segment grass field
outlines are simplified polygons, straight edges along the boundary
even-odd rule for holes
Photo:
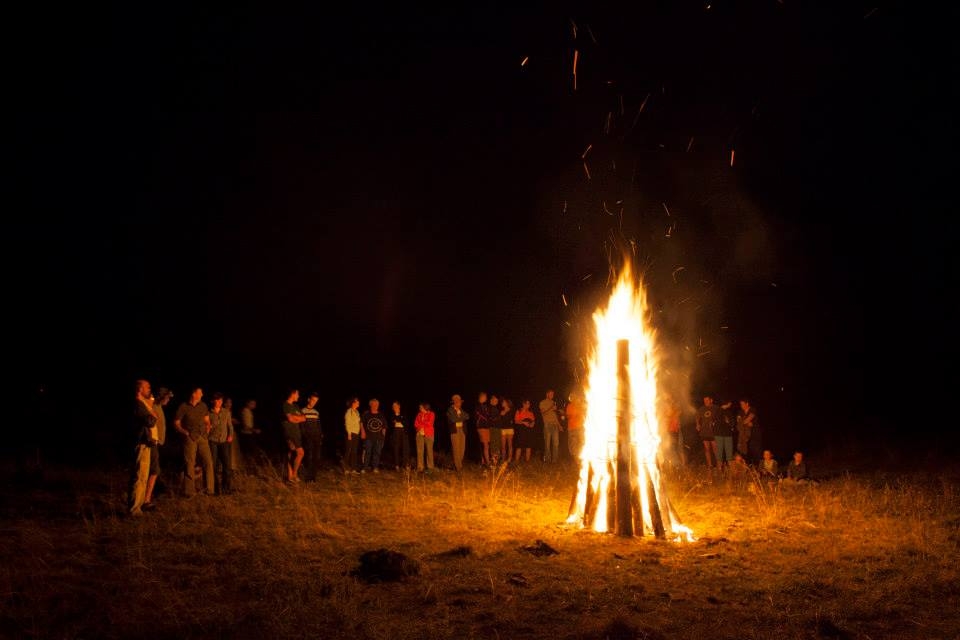
[[[242,477],[238,495],[185,499],[164,493],[156,510],[136,519],[122,516],[126,474],[47,469],[28,478],[6,474],[0,495],[0,638],[350,638],[354,639],[511,638],[591,639],[678,638],[960,638],[960,478],[956,474],[840,475],[814,486],[768,488],[754,482],[706,481],[702,468],[668,474],[668,491],[681,517],[699,539],[691,544],[624,538],[579,530],[563,524],[576,482],[575,468],[534,463],[496,474],[468,466],[461,478],[449,471],[427,477],[402,471],[346,477],[329,468],[316,483],[285,486],[270,466]],[[356,574],[362,554],[380,548],[407,556],[405,580],[377,582]],[[558,552],[550,556],[530,552],[548,547]]]

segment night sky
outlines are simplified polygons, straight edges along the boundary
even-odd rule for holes
[[[453,391],[472,397],[480,387],[537,399],[548,385],[568,392],[577,378],[591,312],[607,290],[608,262],[628,252],[644,271],[665,351],[668,383],[695,401],[707,390],[720,396],[749,395],[785,448],[892,438],[893,447],[937,432],[956,443],[946,408],[953,393],[953,208],[947,205],[955,169],[956,48],[948,14],[904,3],[719,2],[555,3],[548,9],[357,7],[178,9],[165,5],[23,17],[11,119],[15,203],[7,213],[9,369],[22,382],[24,417],[43,404],[54,426],[110,431],[138,376],[172,388],[183,398],[190,384],[260,399],[265,421],[286,386],[319,390],[328,414],[338,415],[347,394],[443,404]]]

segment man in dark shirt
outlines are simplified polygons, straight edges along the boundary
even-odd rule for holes
[[[405,468],[410,467],[409,434],[409,425],[406,417],[402,414],[400,402],[395,400],[392,404],[392,411],[389,418],[391,436],[393,459],[395,470],[400,470],[401,466]]]
[[[304,480],[308,482],[315,481],[320,464],[323,439],[319,413],[316,407],[318,400],[318,393],[312,392],[308,397],[306,404],[302,410],[305,420],[301,425],[301,429],[303,441],[304,459],[303,463],[304,469]]]
[[[294,389],[289,392],[286,401],[283,406],[283,420],[282,425],[285,439],[288,450],[287,460],[288,482],[295,483],[300,482],[299,469],[304,457],[304,452],[302,434],[302,425],[306,422],[306,418],[297,403],[299,399],[299,390]]]
[[[381,453],[384,445],[387,425],[387,416],[380,412],[378,399],[374,398],[369,401],[369,409],[361,417],[361,421],[366,437],[364,445],[365,455],[363,472],[372,471],[378,474]]]
[[[752,464],[758,464],[762,456],[762,430],[755,411],[748,398],[740,399],[740,411],[737,416],[737,426],[739,434],[740,451],[748,460]]]
[[[214,473],[212,455],[207,438],[211,429],[208,406],[202,401],[203,393],[202,388],[198,387],[193,389],[187,401],[182,403],[175,414],[174,427],[184,438],[184,456],[186,480],[184,491],[187,497],[192,497],[196,492],[196,458],[198,453],[202,464],[207,495],[214,495]]]
[[[796,451],[793,456],[792,460],[789,464],[787,470],[787,479],[794,482],[801,483],[807,483],[810,479],[808,470],[802,451]]]
[[[733,459],[734,447],[734,434],[736,426],[736,413],[733,405],[733,401],[728,399],[722,402],[720,406],[719,415],[715,425],[716,430],[715,437],[717,448],[717,458],[720,468],[728,468]]]
[[[469,418],[468,413],[463,409],[462,402],[462,397],[458,394],[454,394],[451,399],[451,405],[447,408],[446,417],[450,435],[452,452],[454,467],[458,473],[462,471],[466,438],[465,434],[466,430],[466,423]]]

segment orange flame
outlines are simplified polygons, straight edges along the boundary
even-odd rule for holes
[[[637,474],[630,480],[638,487],[645,533],[653,530],[647,486],[654,486],[667,536],[676,539],[692,539],[692,532],[679,522],[662,488],[657,456],[661,438],[657,410],[657,383],[658,363],[655,332],[649,322],[646,294],[642,286],[634,286],[631,271],[628,265],[623,271],[610,297],[607,307],[599,309],[593,315],[596,331],[596,340],[589,362],[584,430],[585,442],[580,456],[581,468],[577,494],[568,522],[582,524],[602,533],[608,530],[609,489],[617,480],[611,472],[617,460],[618,388],[617,342],[623,340],[629,340],[630,444]],[[598,502],[595,508],[586,513],[588,486]]]

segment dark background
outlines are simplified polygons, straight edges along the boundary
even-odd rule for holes
[[[287,386],[319,390],[326,421],[336,426],[347,394],[402,400],[411,415],[421,399],[442,410],[453,391],[470,398],[481,388],[538,399],[549,385],[566,394],[578,381],[591,312],[605,294],[609,264],[627,252],[644,273],[666,357],[663,380],[694,406],[704,392],[753,398],[775,447],[866,452],[879,443],[921,461],[928,452],[955,451],[957,438],[948,416],[953,362],[953,212],[947,205],[955,168],[955,46],[948,13],[905,3],[768,2],[557,3],[546,9],[358,7],[288,9],[137,7],[20,16],[10,118],[15,199],[7,217],[8,350],[19,444],[40,442],[52,452],[94,442],[125,446],[124,411],[136,377],[173,388],[180,402],[191,385],[259,399],[261,423],[274,426]],[[571,73],[577,50],[577,90]]]

